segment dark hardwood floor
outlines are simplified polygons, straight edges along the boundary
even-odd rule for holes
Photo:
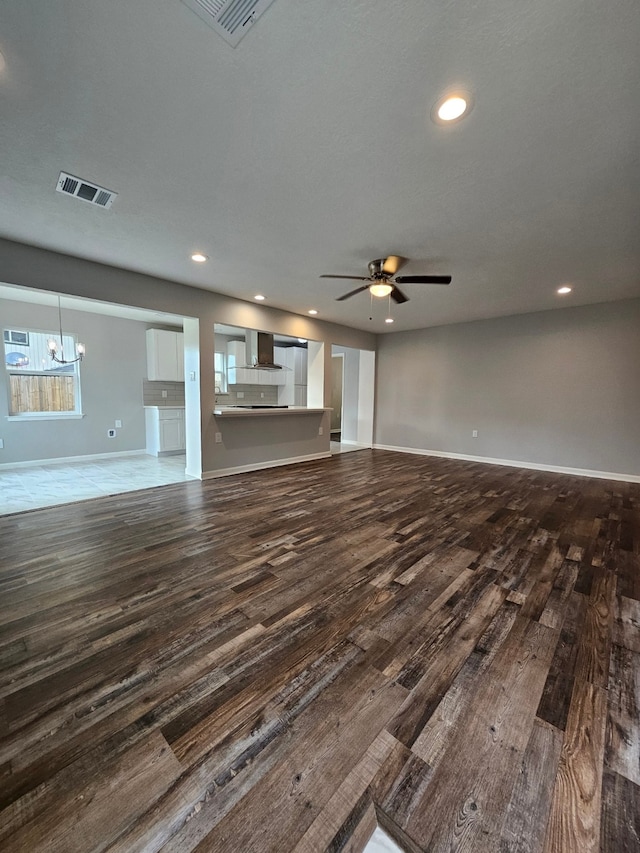
[[[640,485],[376,451],[361,451],[322,461],[200,483],[192,482],[0,518],[0,848],[4,851],[172,851],[307,851],[359,851],[377,821],[409,851],[615,853],[640,850]]]

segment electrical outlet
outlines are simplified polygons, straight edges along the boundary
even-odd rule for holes
[[[114,429],[108,429],[107,434],[109,438],[115,438],[116,436],[116,430]]]
[[[236,396],[237,396],[238,399],[244,399],[245,394],[241,391],[238,391]]]
[[[196,381],[196,371],[190,371],[190,380],[192,381]]]
[[[220,432],[216,432],[215,435],[215,443],[222,443],[222,435]]]
[[[0,439],[0,449],[3,449],[4,447],[4,443],[3,439]]]
[[[477,438],[478,436],[478,430],[473,430],[472,433],[472,437]]]
[[[261,392],[260,397],[263,398],[264,398],[265,395],[264,392]]]
[[[122,428],[122,422],[120,419],[116,419],[115,422],[115,428]]]
[[[162,390],[162,398],[167,398],[167,390]]]
[[[319,433],[318,431],[319,436],[322,436],[324,433],[323,427],[321,425],[319,428]]]

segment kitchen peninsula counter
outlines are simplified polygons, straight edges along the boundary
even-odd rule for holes
[[[320,415],[332,410],[329,408],[314,408],[294,406],[282,407],[273,406],[273,407],[266,406],[253,408],[248,406],[219,406],[214,409],[213,414],[217,417],[254,417],[258,416],[291,415],[301,415],[310,414]]]
[[[215,477],[307,461],[330,458],[330,408],[285,407],[247,408],[232,406],[216,406],[213,411],[212,428],[209,434],[209,453],[206,477]]]

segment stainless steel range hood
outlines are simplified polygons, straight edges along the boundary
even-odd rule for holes
[[[255,369],[266,370],[283,370],[283,365],[274,363],[274,336],[269,333],[260,332],[250,329],[245,330],[246,354],[246,367]]]

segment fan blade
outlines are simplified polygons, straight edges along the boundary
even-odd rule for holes
[[[401,276],[396,278],[395,281],[399,283],[410,284],[436,284],[447,285],[452,281],[451,276],[425,275],[414,275],[412,276]]]
[[[395,284],[390,294],[390,296],[396,303],[401,304],[409,301],[409,299]]]
[[[336,301],[343,301],[355,295],[364,291],[368,290],[368,286],[365,285],[354,290],[340,297],[338,297]]]
[[[319,276],[320,278],[343,279],[351,280],[368,281],[370,280],[368,276],[357,276],[335,275],[325,274]]]
[[[394,276],[405,263],[407,259],[400,256],[391,255],[384,260],[383,268],[384,273],[390,276]]]

